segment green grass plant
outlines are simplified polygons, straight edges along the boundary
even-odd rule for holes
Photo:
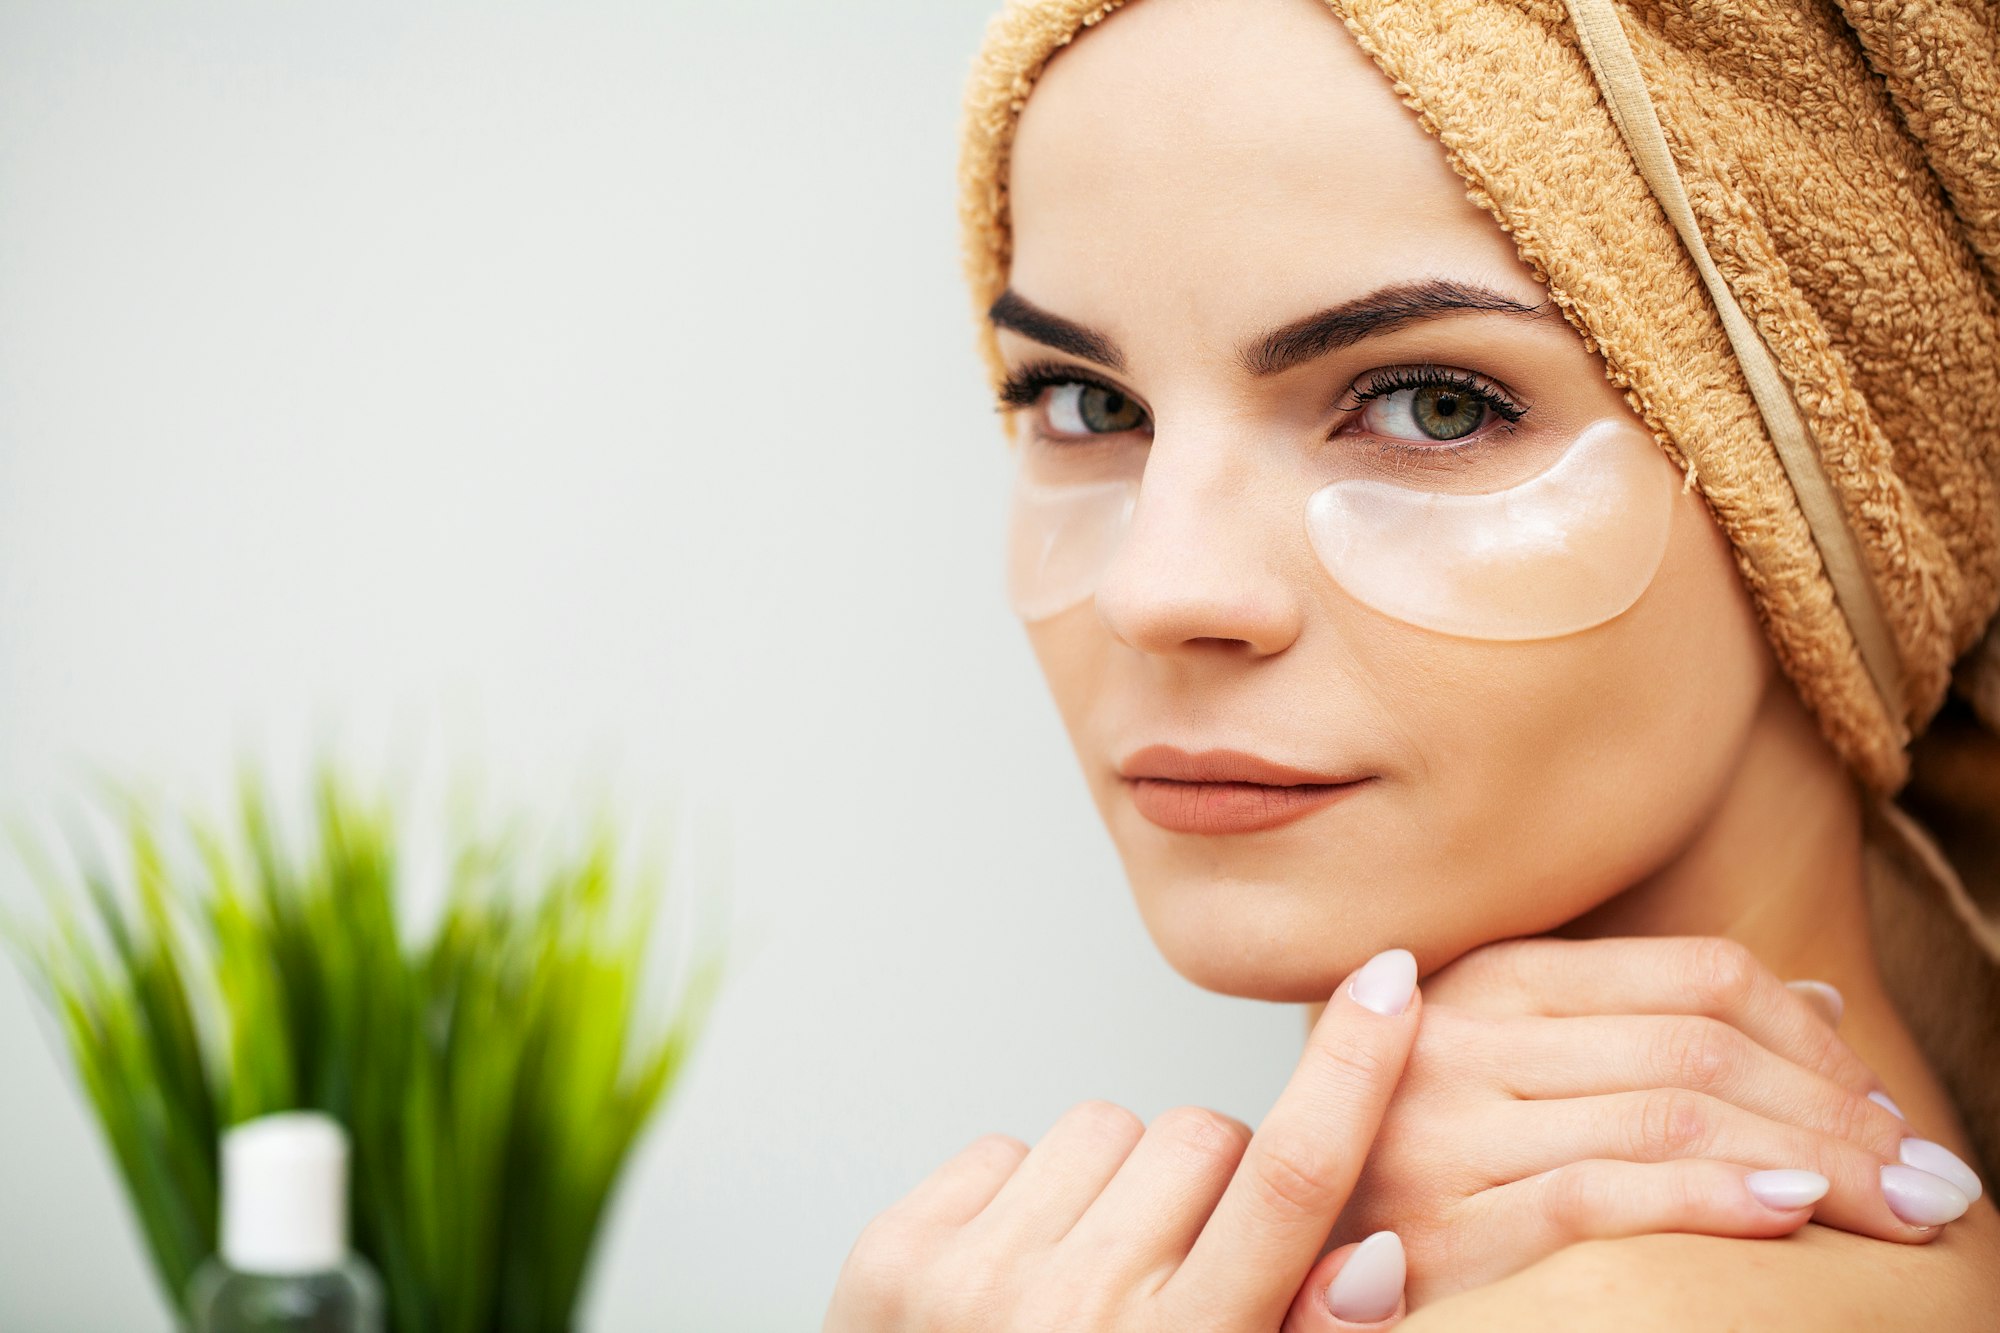
[[[658,861],[627,873],[611,819],[600,814],[580,847],[531,854],[519,819],[489,834],[458,827],[448,836],[445,898],[430,928],[411,926],[405,840],[387,802],[367,797],[322,758],[312,778],[310,834],[294,847],[282,836],[268,786],[240,767],[233,820],[168,815],[121,783],[107,781],[117,867],[105,865],[72,829],[78,869],[64,869],[16,822],[13,835],[49,906],[46,922],[9,921],[7,934],[54,1023],[121,1177],[162,1289],[183,1326],[189,1276],[217,1244],[220,1133],[235,1122],[278,1110],[312,1107],[340,1119],[351,1135],[352,1243],[382,1274],[390,1327],[400,1333],[552,1333],[573,1328],[594,1242],[622,1168],[689,1057],[724,977],[724,951],[710,930],[687,953],[672,1000],[656,1005],[646,987],[665,875]]]

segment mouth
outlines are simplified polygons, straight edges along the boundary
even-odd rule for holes
[[[1319,774],[1238,751],[1214,750],[1192,753],[1157,744],[1137,751],[1118,766],[1118,771],[1139,813],[1157,826],[1175,832],[1214,835],[1256,832],[1285,825],[1330,805],[1373,781],[1373,777]]]

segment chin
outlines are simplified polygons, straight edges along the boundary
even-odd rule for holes
[[[1435,936],[1436,923],[1425,922],[1405,909],[1412,899],[1395,889],[1317,879],[1313,892],[1301,890],[1302,874],[1289,882],[1218,875],[1213,872],[1130,878],[1134,896],[1151,939],[1171,967],[1193,984],[1219,994],[1283,1003],[1313,1003],[1326,1000],[1349,972],[1383,949],[1402,946],[1416,952],[1421,971],[1440,966],[1459,951]]]
[[[1357,873],[1351,868],[1322,861],[1245,873],[1154,858],[1139,864],[1127,859],[1127,878],[1148,934],[1170,966],[1191,983],[1218,994],[1283,1003],[1316,1003],[1327,1000],[1348,974],[1384,948],[1407,948],[1416,956],[1420,976],[1427,976],[1487,942],[1548,931],[1610,895],[1582,893],[1569,898],[1547,880],[1528,885],[1479,884],[1465,876],[1430,872],[1415,877]],[[1439,884],[1456,884],[1456,893],[1441,893]]]

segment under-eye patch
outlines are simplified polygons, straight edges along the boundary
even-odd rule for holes
[[[1516,640],[1562,636],[1600,624],[1630,608],[1650,584],[1663,558],[1680,472],[1637,423],[1606,419],[1556,440],[1506,433],[1461,446],[1358,440],[1326,453],[1303,504],[1306,533],[1321,566],[1351,598],[1383,614],[1434,631],[1481,639]],[[1010,521],[1007,589],[1011,606],[1025,622],[1044,620],[1093,597],[1143,497],[1143,450],[1101,455],[1090,464],[1070,461],[1058,445],[1023,463],[1015,483]]]

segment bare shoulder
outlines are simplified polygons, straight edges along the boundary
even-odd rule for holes
[[[1399,1333],[1476,1329],[1488,1333],[1549,1329],[1643,1333],[1687,1330],[1865,1329],[1990,1330],[2000,1295],[2000,1215],[1986,1199],[1929,1245],[1898,1245],[1810,1224],[1788,1239],[1753,1240],[1670,1233],[1578,1243],[1506,1279],[1426,1305],[1399,1326]]]

